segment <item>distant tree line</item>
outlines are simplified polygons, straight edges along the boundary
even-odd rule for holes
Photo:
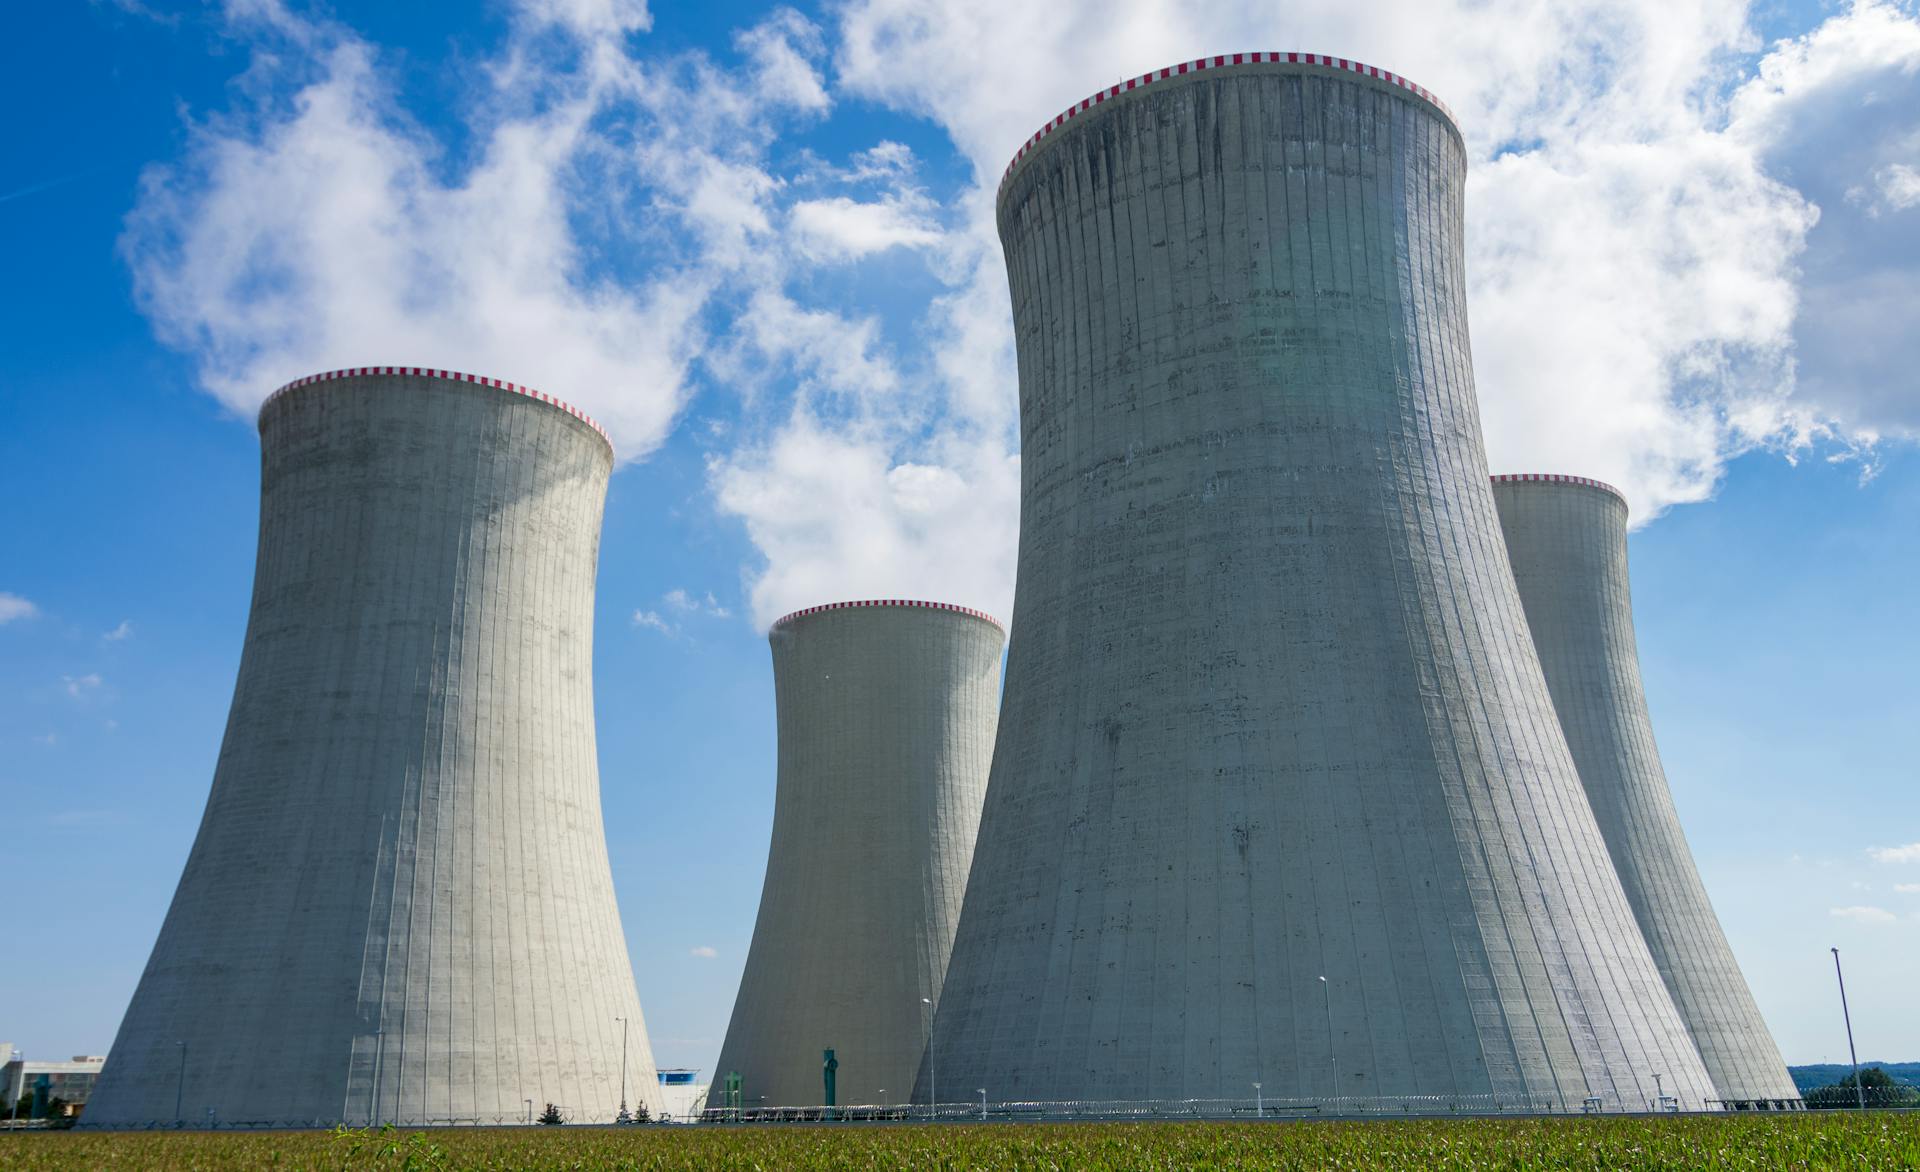
[[[1809,1109],[1853,1109],[1859,1106],[1863,1098],[1867,1107],[1920,1107],[1920,1089],[1900,1082],[1876,1066],[1859,1071],[1857,1084],[1853,1073],[1842,1077],[1837,1083],[1804,1092],[1804,1101]]]

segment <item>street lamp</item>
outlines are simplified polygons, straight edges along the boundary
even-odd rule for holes
[[[528,1125],[532,1125],[533,1121],[532,1102],[530,1098],[523,1101],[526,1103],[526,1120]]]
[[[1848,1009],[1838,948],[1831,948],[1834,959],[1848,1041],[1850,1058],[1856,1090],[1857,1108],[1865,1110],[1864,1089],[1861,1083]]]
[[[981,1118],[983,1122],[987,1119],[987,1101],[985,1088],[977,1088],[977,1093],[981,1094]]]
[[[1261,1095],[1262,1087],[1262,1083],[1255,1081],[1252,1085],[1256,1093],[1256,1119],[1260,1118],[1263,1113],[1263,1104]]]
[[[176,1107],[175,1118],[176,1128],[182,1127],[184,1122],[182,1103],[185,1070],[187,1057],[187,1044],[183,1041],[177,1041],[176,1045],[180,1052],[180,1057],[176,1082]]]
[[[930,998],[924,996],[920,1001],[928,1007],[927,1052],[929,1067],[930,1100],[929,1107],[929,1119],[936,1117],[938,1100],[937,1089],[937,1058],[932,1035],[933,1025],[937,1018],[937,1003]]]
[[[621,1067],[621,1095],[618,1121],[626,1124],[630,1119],[627,1102],[627,1061],[628,1019],[624,1017],[615,1017],[623,1026],[622,1060]]]
[[[1339,1086],[1338,1080],[1337,1057],[1334,1046],[1334,1036],[1330,1005],[1330,986],[1325,975],[1318,976],[1323,992],[1323,1002],[1328,1032],[1328,1050],[1334,1097],[1338,1097]]]

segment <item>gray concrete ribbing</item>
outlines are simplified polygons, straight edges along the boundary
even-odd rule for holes
[[[1169,75],[1080,109],[1016,161],[997,205],[1014,307],[1022,410],[1022,530],[1006,694],[981,833],[931,1048],[942,1086],[985,1087],[993,1100],[1252,1098],[1384,1097],[1413,1110],[1450,1104],[1578,1110],[1589,1094],[1611,1110],[1642,1108],[1662,1090],[1697,1108],[1714,1092],[1637,928],[1569,756],[1517,597],[1485,470],[1469,357],[1462,255],[1465,149],[1442,108],[1397,82],[1339,66],[1261,62]]]
[[[254,597],[230,717],[198,836],[85,1118],[91,1127],[173,1123],[218,1126],[519,1121],[550,1100],[578,1120],[612,1120],[619,1105],[623,1017],[631,1020],[625,1072],[632,1103],[656,1101],[654,1069],[616,907],[601,819],[591,677],[594,580],[611,449],[584,416],[518,389],[419,371],[301,380],[262,409],[262,506]]]
[[[937,1002],[968,873],[995,734],[1004,632],[991,618],[956,607],[896,600],[817,607],[780,620],[770,631],[778,714],[778,767],[774,825],[757,925],[708,1102],[721,1106],[726,1075],[738,1071],[745,1109],[823,1103],[822,1050],[833,1048],[838,1061],[838,1103],[906,1102],[933,1017],[922,999]]]
[[[1561,725],[1636,919],[1721,1099],[1735,1103],[1794,1102],[1800,1098],[1746,984],[1706,892],[1681,827],[1654,738],[1639,668],[1630,590],[1626,535],[1629,506],[1617,492],[1599,483],[1571,476],[1506,476],[1494,478],[1494,496],[1522,602]]]

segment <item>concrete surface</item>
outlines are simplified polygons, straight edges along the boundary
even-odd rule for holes
[[[815,608],[780,620],[770,632],[778,715],[778,771],[774,828],[753,940],[720,1059],[710,1080],[715,1107],[729,1071],[740,1073],[743,1109],[822,1104],[822,1050],[836,1050],[838,1103],[906,1102],[933,1018],[923,998],[937,1003],[972,854],[995,734],[1004,632],[986,616],[933,604],[898,601]]]
[[[1628,570],[1626,501],[1606,485],[1570,478],[1495,477],[1493,490],[1522,602],[1562,728],[1637,921],[1721,1099],[1731,1102],[1778,1104],[1800,1098],[1746,984],[1699,875],[1679,820],[1655,742],[1639,668]]]
[[[231,712],[200,831],[85,1118],[88,1126],[215,1125],[516,1122],[551,1100],[577,1120],[612,1120],[618,1108],[623,1016],[633,1021],[626,1074],[632,1100],[653,1099],[656,1080],[614,897],[600,811],[591,668],[595,568],[611,450],[591,425],[554,405],[505,389],[415,374],[348,377],[289,389],[263,407],[260,541],[252,606]]]
[[[1570,757],[1525,623],[1487,480],[1471,371],[1462,254],[1465,150],[1440,109],[1389,83],[1319,66],[1255,64],[1177,76],[1106,99],[1051,132],[1012,169],[998,199],[1019,352],[1023,490],[1018,585],[1000,733],[970,881],[931,1047],[942,1087],[985,1088],[991,1100],[1244,1098],[1274,1100],[1446,1101],[1487,1109],[1640,1109],[1663,1091],[1696,1108],[1714,1092],[1633,918]]]

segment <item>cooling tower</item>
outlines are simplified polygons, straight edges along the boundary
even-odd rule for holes
[[[1389,1110],[1642,1108],[1664,1091],[1697,1108],[1713,1091],[1636,926],[1561,734],[1515,589],[1485,469],[1469,355],[1462,253],[1465,149],[1446,108],[1403,78],[1352,62],[1303,54],[1238,54],[1158,71],[1076,105],[1028,143],[1001,182],[997,210],[1013,302],[1021,404],[1022,522],[1006,693],[974,863],[930,1050],[940,1082],[1012,1101],[1214,1099],[1327,1102]]]
[[[1657,750],[1640,675],[1630,595],[1626,537],[1628,505],[1618,491],[1597,481],[1560,475],[1494,476],[1494,495],[1521,600],[1562,728],[1636,920],[1721,1100],[1740,1107],[1797,1106],[1800,1098],[1737,965],[1691,856]]]
[[[834,604],[802,610],[777,621],[770,632],[777,702],[778,765],[773,834],[754,936],[713,1084],[719,1090],[731,1071],[741,1076],[739,1105],[747,1110],[823,1103],[822,1050],[836,1051],[839,1104],[906,1102],[931,1027],[969,869],[994,740],[1004,632],[996,621],[979,612],[940,603],[886,600]]]
[[[594,586],[601,516],[613,452],[595,423],[548,396],[503,382],[420,368],[373,366],[301,379],[272,395],[261,411],[262,489],[259,548],[251,612],[230,716],[200,828],[159,936],[86,1114],[88,1125],[264,1125],[519,1122],[552,1101],[572,1120],[613,1120],[622,1080],[622,1017],[632,1022],[625,1074],[631,1100],[654,1102],[656,1080],[614,897],[600,811],[591,673]]]

